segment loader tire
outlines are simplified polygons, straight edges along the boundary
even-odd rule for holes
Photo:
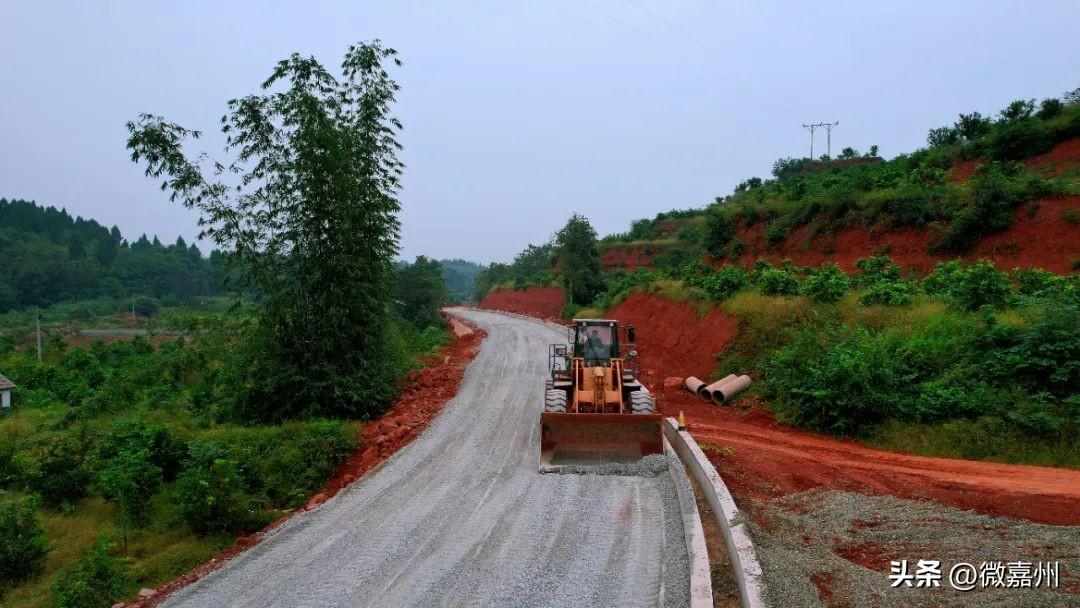
[[[655,400],[653,396],[643,391],[636,391],[631,394],[631,412],[634,414],[654,414],[656,409]]]
[[[545,411],[553,413],[565,413],[567,406],[567,396],[566,391],[559,389],[550,389],[546,391],[545,402]]]

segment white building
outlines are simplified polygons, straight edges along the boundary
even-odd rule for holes
[[[0,408],[3,412],[7,412],[11,406],[11,390],[17,386],[7,378],[0,373]]]

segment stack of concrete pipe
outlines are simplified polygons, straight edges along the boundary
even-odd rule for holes
[[[684,384],[689,391],[704,399],[710,400],[717,405],[721,405],[731,400],[740,393],[746,390],[751,384],[750,376],[731,374],[711,384],[706,385],[703,381],[691,376],[685,379]]]

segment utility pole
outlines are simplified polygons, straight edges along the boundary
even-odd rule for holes
[[[37,345],[37,357],[39,364],[42,360],[42,346],[41,323],[41,315],[40,310],[37,315],[36,333],[37,333],[36,339]]]
[[[814,133],[815,129],[822,125],[819,123],[817,124],[803,124],[802,126],[807,129],[810,133],[810,152],[809,157],[812,161],[814,157],[813,155]]]
[[[822,123],[821,125],[826,129],[827,133],[827,156],[831,157],[831,133],[832,129],[840,123],[837,121],[833,123]]]

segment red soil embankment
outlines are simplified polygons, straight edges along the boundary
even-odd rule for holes
[[[960,257],[971,260],[988,258],[1000,268],[1037,267],[1059,273],[1068,273],[1080,256],[1080,226],[1068,222],[1064,216],[1070,213],[1080,214],[1080,196],[1070,195],[1033,201],[1022,205],[1015,211],[1014,224],[1004,231],[986,237],[965,255],[928,253],[928,248],[939,236],[932,227],[904,228],[889,232],[866,228],[861,225],[827,231],[811,236],[811,225],[801,226],[792,231],[786,240],[772,248],[768,248],[765,236],[766,225],[761,223],[748,227],[739,222],[736,237],[747,246],[738,262],[747,268],[761,258],[777,261],[788,259],[801,266],[817,266],[832,261],[848,271],[853,271],[857,260],[883,250],[901,266],[924,274],[929,273],[937,262]],[[626,246],[614,245],[603,252],[602,259],[605,269],[648,267],[652,262],[652,257],[642,245]],[[716,264],[731,263],[725,259]]]
[[[520,290],[490,291],[477,306],[483,309],[498,310],[533,316],[546,319],[551,318],[558,318],[564,306],[563,292],[561,288],[553,287],[532,287]]]
[[[222,566],[227,560],[257,544],[262,540],[265,533],[277,527],[296,513],[313,509],[365,474],[376,468],[419,435],[438,415],[445,404],[456,394],[468,365],[474,358],[485,335],[483,331],[455,318],[449,320],[453,337],[450,345],[441,349],[426,361],[424,366],[401,381],[402,392],[392,407],[379,418],[362,424],[360,441],[357,448],[348,460],[342,464],[320,492],[313,496],[307,505],[273,522],[260,532],[238,538],[236,542],[213,558],[180,577],[158,587],[153,594],[122,605],[128,608],[146,608],[157,605],[178,589],[196,581]]]
[[[955,254],[930,254],[926,249],[938,236],[932,228],[907,228],[891,232],[876,232],[858,225],[818,235],[811,239],[809,226],[800,226],[782,243],[770,250],[766,245],[764,225],[759,224],[748,229],[740,228],[740,238],[748,246],[739,263],[750,265],[759,258],[779,261],[786,258],[798,265],[818,266],[827,262],[835,262],[845,270],[853,271],[857,260],[883,250],[901,266],[928,274],[937,262],[955,258]],[[1000,268],[1037,267],[1059,273],[1069,273],[1074,260],[1080,259],[1080,226],[1070,224],[1062,215],[1070,209],[1080,214],[1080,196],[1072,195],[1060,198],[1045,199],[1025,204],[1016,210],[1013,225],[1004,231],[986,237],[970,252],[960,257],[967,259],[990,259]]]
[[[651,267],[653,256],[644,245],[623,245],[615,244],[601,252],[601,266],[606,270],[620,269],[631,270],[640,267]]]
[[[716,364],[715,356],[735,334],[738,322],[718,308],[701,317],[690,306],[651,295],[634,294],[608,315],[636,327],[643,382],[658,394],[659,407],[665,415],[676,416],[680,410],[685,413],[690,431],[699,442],[720,444],[731,449],[729,456],[711,450],[710,457],[736,497],[746,499],[775,497],[819,487],[916,499],[932,499],[957,508],[1051,524],[1080,525],[1080,471],[917,456],[881,451],[854,442],[816,434],[781,424],[754,399],[744,398],[731,407],[718,407],[689,394],[684,388],[663,389],[664,377],[696,375],[704,381]]]
[[[701,318],[691,307],[658,297],[640,293],[634,293],[609,313],[609,317],[635,327],[640,366],[646,382],[651,384],[664,380],[660,370],[678,370],[680,376],[693,375],[706,380],[716,365],[715,355],[732,339],[737,328],[736,320],[717,307]]]
[[[1024,163],[1025,167],[1029,170],[1037,172],[1047,177],[1057,176],[1067,171],[1080,167],[1080,138],[1075,138],[1057,144],[1048,151],[1032,158]],[[977,165],[987,161],[983,158],[978,159],[954,161],[950,174],[950,181],[959,184],[964,183],[973,176]]]

